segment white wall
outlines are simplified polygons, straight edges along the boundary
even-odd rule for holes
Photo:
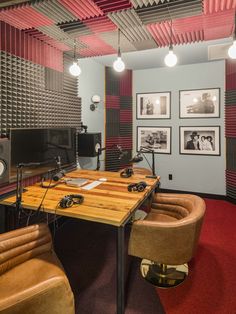
[[[82,99],[82,118],[83,124],[88,126],[88,132],[102,132],[102,147],[104,147],[105,140],[104,136],[105,132],[104,126],[105,124],[104,120],[105,116],[104,108],[105,86],[105,70],[104,66],[94,61],[90,58],[86,59],[81,59],[79,62],[82,72],[79,78],[78,90],[78,94]],[[92,158],[84,157],[79,157],[79,163],[82,168],[91,169],[96,169],[96,157]],[[91,97],[96,94],[101,97],[101,102],[95,111],[90,111]],[[104,153],[100,156],[101,164],[101,170],[104,169]]]
[[[172,126],[172,151],[171,155],[163,154],[155,154],[156,168],[156,173],[161,176],[161,188],[188,191],[225,195],[226,191],[225,182],[225,150],[224,127],[224,99],[225,77],[225,65],[224,61],[211,62],[198,64],[179,66],[172,68],[158,68],[142,70],[137,70],[133,72],[133,102],[134,106],[133,115],[133,144],[134,153],[136,150],[136,130],[137,126]],[[210,88],[212,87],[220,87],[221,99],[220,118],[204,119],[179,119],[179,90]],[[221,125],[221,156],[211,156],[179,155],[179,126],[212,126]],[[136,120],[136,93],[149,92],[160,92],[163,91],[171,91],[171,120]],[[168,180],[168,174],[173,174],[173,181]],[[148,167],[144,161],[138,165]],[[147,154],[150,161],[151,157]]]

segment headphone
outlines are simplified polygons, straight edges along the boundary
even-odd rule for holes
[[[74,205],[72,204],[79,204],[83,203],[84,199],[85,198],[81,195],[77,194],[73,195],[67,195],[62,198],[59,203],[59,206],[62,208],[68,208],[72,206]]]
[[[126,178],[131,177],[134,173],[132,168],[126,168],[120,173],[120,177]]]
[[[145,191],[143,190],[147,187],[147,183],[143,181],[139,181],[141,182],[129,184],[127,188],[129,192],[135,191],[140,192]]]

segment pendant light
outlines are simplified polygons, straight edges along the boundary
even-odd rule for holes
[[[113,66],[114,70],[118,72],[122,72],[125,68],[125,65],[122,59],[121,60],[120,44],[120,29],[118,29],[118,54],[117,59],[113,62]]]
[[[79,67],[78,60],[76,60],[76,40],[74,40],[74,51],[73,64],[70,66],[69,71],[71,75],[75,76],[79,76],[81,73],[81,68]]]
[[[236,59],[236,24],[235,27],[233,40],[233,44],[229,47],[228,52],[228,56],[232,59]],[[236,22],[236,19],[235,20]]]
[[[176,55],[175,55],[173,51],[172,38],[172,21],[171,19],[171,23],[170,38],[170,42],[169,51],[167,55],[166,55],[164,60],[165,64],[169,67],[172,67],[176,65],[178,60]]]

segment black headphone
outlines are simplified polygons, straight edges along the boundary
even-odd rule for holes
[[[131,177],[134,173],[132,168],[125,168],[120,174],[121,177],[126,178]]]
[[[145,191],[143,190],[147,187],[147,183],[143,181],[139,181],[141,182],[129,184],[127,188],[129,192],[135,191],[140,192]]]
[[[62,208],[68,208],[72,206],[74,205],[72,204],[80,204],[84,201],[84,197],[82,195],[76,194],[74,195],[67,195],[62,198],[59,203],[59,206]]]

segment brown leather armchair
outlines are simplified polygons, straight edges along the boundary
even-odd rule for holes
[[[74,306],[74,298],[67,278],[60,262],[54,252],[52,246],[51,234],[46,224],[38,224],[8,232],[0,235],[0,314],[43,314],[71,314],[75,313]]]
[[[205,204],[204,200],[197,196],[188,194],[180,194],[158,193],[154,197],[152,203],[151,210],[144,220],[134,221],[132,228],[129,243],[129,254],[138,257],[143,258],[141,265],[141,270],[143,277],[153,284],[160,287],[169,287],[178,285],[183,281],[188,273],[188,267],[186,263],[191,260],[196,250],[205,212]]]

